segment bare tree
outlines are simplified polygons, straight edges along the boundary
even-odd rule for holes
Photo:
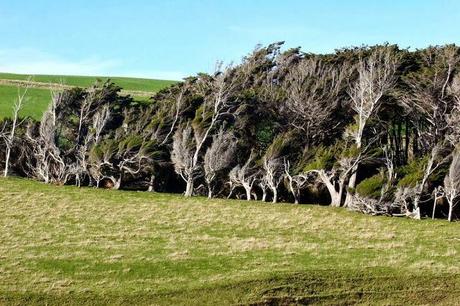
[[[415,189],[415,193],[413,199],[413,207],[412,211],[408,211],[408,216],[417,219],[421,219],[420,205],[421,199],[429,178],[430,178],[437,169],[445,162],[445,158],[441,158],[441,146],[436,144],[434,148],[433,148],[425,166],[423,176],[420,182],[417,182]]]
[[[100,140],[100,137],[104,128],[109,120],[111,115],[110,111],[110,107],[107,103],[106,105],[102,106],[102,108],[95,113],[92,119],[92,132],[95,144],[98,144]]]
[[[325,64],[318,56],[312,56],[303,60],[288,72],[284,80],[283,87],[286,93],[286,98],[284,101],[284,109],[291,126],[303,133],[307,146],[314,141],[318,141],[337,126],[337,123],[332,122],[332,117],[341,97],[341,93],[344,87],[346,78],[351,70],[347,67],[336,68],[330,64]]]
[[[184,96],[187,90],[187,88],[184,84],[181,88],[175,99],[174,109],[175,111],[174,118],[169,131],[168,132],[161,143],[163,145],[167,143],[171,134],[173,133],[180,116],[180,113],[184,103]]]
[[[288,188],[294,198],[294,203],[297,204],[299,203],[300,192],[301,190],[306,184],[308,180],[306,176],[300,175],[293,175],[291,172],[291,168],[290,161],[285,158],[284,159],[284,169],[285,177],[287,181]]]
[[[396,74],[400,60],[400,56],[395,53],[390,47],[380,47],[372,51],[371,55],[365,59],[361,58],[357,67],[358,77],[356,81],[348,92],[351,99],[351,108],[356,114],[355,118],[356,126],[356,130],[353,136],[355,144],[358,150],[361,150],[363,146],[363,139],[364,131],[370,119],[376,116],[382,104],[382,97],[390,91],[394,86],[396,82]],[[349,180],[348,187],[354,189],[356,186],[356,173],[360,163],[357,163]],[[352,199],[347,195],[347,199],[345,205]]]
[[[17,95],[16,100],[13,106],[12,117],[12,121],[9,133],[2,133],[0,134],[4,140],[6,148],[5,156],[5,160],[4,177],[8,176],[9,167],[11,152],[14,142],[16,130],[20,122],[18,122],[19,118],[19,113],[23,107],[25,102],[26,95],[31,83],[31,78],[29,77],[26,83],[25,88],[22,92],[18,86],[17,90]]]
[[[229,167],[230,163],[234,160],[234,156],[236,149],[236,141],[233,135],[225,132],[222,127],[217,134],[213,136],[213,141],[211,145],[206,152],[204,159],[204,165],[205,179],[208,189],[208,198],[211,198],[213,194],[213,184],[217,175],[223,170]]]
[[[236,84],[234,79],[231,75],[232,68],[228,67],[222,72],[218,72],[211,81],[210,88],[210,94],[205,95],[205,99],[199,120],[200,124],[194,122],[193,129],[189,126],[186,131],[178,131],[173,144],[173,158],[172,160],[175,165],[176,172],[186,181],[186,187],[185,196],[191,196],[194,189],[194,183],[197,177],[202,175],[201,168],[202,151],[209,137],[211,132],[218,124],[225,115],[231,115],[230,97],[234,94]],[[180,153],[178,149],[184,149],[187,151]]]
[[[448,222],[452,221],[452,216],[454,208],[458,205],[458,198],[460,194],[460,155],[457,151],[454,152],[452,161],[447,174],[444,180],[444,190],[445,196],[449,205]]]
[[[230,197],[234,189],[241,186],[245,189],[246,196],[246,200],[250,202],[253,187],[257,180],[258,172],[256,168],[255,168],[253,164],[256,156],[252,151],[249,157],[243,166],[238,165],[231,170],[229,174],[229,181],[231,190],[229,196]]]
[[[421,59],[426,69],[417,72],[411,73],[404,78],[405,83],[409,89],[403,92],[400,100],[412,118],[411,122],[415,129],[415,133],[417,144],[423,149],[423,153],[429,152],[434,147],[437,142],[442,141],[446,132],[448,127],[449,115],[454,108],[454,104],[448,96],[448,93],[455,97],[460,85],[458,83],[460,81],[453,77],[455,66],[459,63],[460,59],[458,48],[452,45],[444,47],[429,47],[421,52]],[[450,119],[456,119],[457,116],[451,114]]]
[[[283,165],[281,157],[276,157],[272,155],[265,155],[262,159],[262,164],[263,172],[262,179],[266,184],[272,193],[272,203],[276,203],[278,199],[278,188],[283,178]]]
[[[369,146],[366,146],[363,150],[359,152],[357,156],[342,156],[337,161],[337,165],[331,169],[312,169],[303,174],[304,176],[315,175],[317,179],[325,185],[329,193],[331,200],[331,206],[338,207],[342,206],[342,201],[346,185],[350,177],[357,170],[357,165],[372,158],[366,155]]]
[[[449,94],[453,97],[453,108],[450,114],[447,115],[446,121],[448,129],[447,133],[446,138],[452,146],[456,147],[460,139],[460,73],[458,73],[453,79],[452,83],[449,85],[448,90]]]
[[[192,128],[188,122],[185,127],[177,129],[174,135],[173,140],[173,146],[171,154],[171,160],[174,165],[176,173],[180,175],[182,179],[186,182],[186,187],[185,196],[191,196],[193,192],[193,182],[195,179],[196,174],[198,165],[194,161],[194,153],[195,147],[192,132]]]
[[[432,217],[433,221],[435,219],[436,209],[437,204],[439,200],[443,199],[445,196],[444,186],[437,186],[433,191],[434,200],[433,201],[433,206]]]
[[[264,180],[262,176],[262,172],[259,171],[257,181],[256,179],[258,185],[262,192],[262,196],[261,201],[264,202],[266,201],[267,197],[267,191],[269,187],[266,180]]]

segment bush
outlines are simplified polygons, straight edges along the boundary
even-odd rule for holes
[[[356,188],[356,192],[360,195],[364,197],[374,198],[376,199],[380,197],[382,188],[386,182],[386,178],[381,175],[383,174],[377,174],[373,176],[366,179],[365,179],[358,184]]]
[[[306,171],[318,169],[331,169],[334,165],[335,161],[335,148],[323,147],[319,147],[316,151],[312,160],[305,166],[303,170]]]
[[[398,183],[397,187],[415,187],[415,185],[423,179],[424,171],[427,161],[428,156],[424,158],[418,159],[413,160],[411,163],[398,169],[397,170],[398,177],[402,177],[401,178]]]

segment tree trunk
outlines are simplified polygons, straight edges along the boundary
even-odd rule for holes
[[[261,201],[265,202],[266,200],[267,192],[266,194],[266,189],[262,189],[263,194],[262,197]]]
[[[334,207],[340,207],[341,203],[341,200],[339,196],[339,195],[340,194],[335,191],[331,192],[333,193],[330,192],[331,200],[331,206]]]
[[[272,188],[273,196],[272,203],[277,203],[277,190],[276,188]]]
[[[331,203],[330,205],[334,207],[340,207],[341,205],[341,201],[344,183],[341,183],[339,188],[339,192],[338,193],[334,185],[323,171],[318,171],[319,177],[320,177],[327,189],[330,195],[331,199]]]
[[[153,192],[155,191],[154,186],[155,180],[155,176],[153,175],[152,174],[149,182],[148,192]]]
[[[229,195],[228,193],[227,199],[230,199],[233,193],[234,187],[231,187],[230,190]]]
[[[453,204],[452,206],[449,202],[449,206],[448,221],[451,222],[452,220],[452,216],[453,208]]]
[[[212,197],[212,189],[210,185],[208,185],[208,199],[211,199]]]
[[[354,190],[356,188],[357,172],[358,165],[356,165],[352,171],[353,173],[350,177],[348,184],[348,190],[345,201],[344,206],[344,207],[348,207],[351,203],[352,199],[352,194],[350,191],[350,190]]]
[[[186,183],[186,187],[185,196],[187,197],[191,197],[193,193],[193,182],[192,178],[188,178],[187,182]]]
[[[248,186],[244,186],[246,193],[246,200],[249,201],[251,200],[251,188]]]
[[[7,146],[6,154],[5,158],[5,162],[4,177],[7,177],[9,168],[9,162],[11,151],[11,150],[10,146]]]
[[[119,178],[114,180],[114,184],[113,189],[115,190],[119,190],[121,186],[121,177]]]
[[[294,204],[299,204],[299,200],[297,195],[294,193]]]

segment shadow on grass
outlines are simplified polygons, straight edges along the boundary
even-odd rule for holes
[[[418,305],[422,304],[455,305],[460,299],[460,274],[405,274],[399,271],[386,269],[360,272],[326,270],[292,274],[264,279],[231,284],[217,287],[209,287],[184,291],[170,292],[162,294],[143,292],[122,295],[115,293],[95,293],[91,292],[79,293],[74,292],[60,293],[32,293],[4,292],[0,293],[0,304],[15,305],[31,304],[36,305],[173,305],[227,305],[232,304],[253,305],[347,305],[359,303],[365,304]]]

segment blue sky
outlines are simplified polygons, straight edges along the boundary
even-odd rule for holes
[[[303,0],[232,0],[150,0],[113,1],[89,0],[72,1],[30,0],[0,0],[0,71],[30,73],[129,76],[177,79],[195,73],[212,71],[217,60],[238,61],[257,45],[283,40],[287,47],[302,46],[304,51],[319,52],[330,52],[339,47],[386,42],[397,43],[403,47],[420,48],[431,44],[460,43],[460,1],[454,0],[374,0],[321,0],[315,1]]]

